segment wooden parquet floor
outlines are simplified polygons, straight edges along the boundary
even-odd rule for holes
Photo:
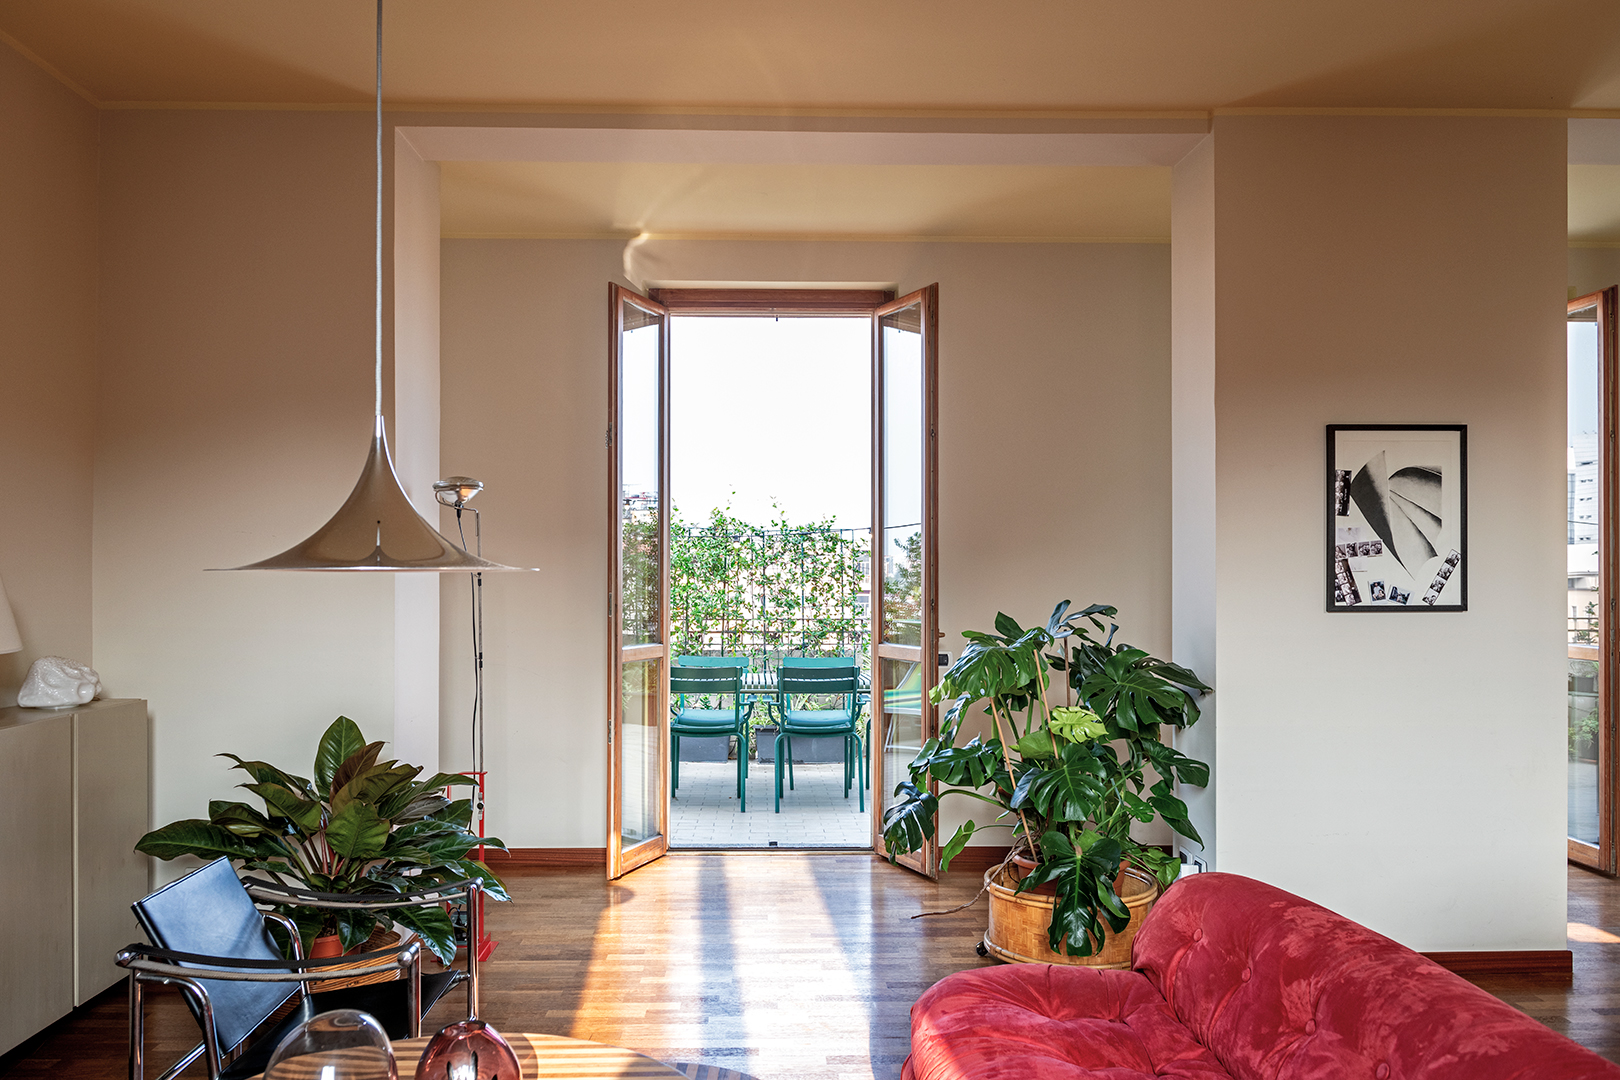
[[[955,872],[938,885],[863,855],[777,854],[673,855],[610,885],[595,870],[517,868],[506,874],[515,901],[490,907],[489,922],[500,947],[484,968],[484,1016],[498,1029],[566,1035],[635,1049],[664,1061],[705,1063],[769,1080],[895,1077],[908,1048],[909,1007],[922,990],[953,970],[986,965],[973,951],[985,921],[983,902],[955,914],[913,920],[917,911],[949,908],[969,900],[979,888],[976,874]],[[1620,1056],[1620,883],[1570,869],[1570,921],[1591,928],[1574,941],[1575,977],[1571,986],[1529,979],[1479,980],[1484,988],[1615,1061]],[[0,1074],[31,1080],[71,1076],[78,1080],[120,1080],[125,1074],[125,1006],[121,993],[109,993],[58,1025],[23,1052],[0,1060]],[[155,1060],[167,1062],[195,1041],[195,1028],[178,998],[166,995],[151,1003],[148,1024]],[[463,997],[455,992],[430,1017],[429,1026],[458,1018]]]

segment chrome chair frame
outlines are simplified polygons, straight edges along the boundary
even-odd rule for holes
[[[277,922],[290,932],[295,958],[289,961],[268,961],[167,951],[142,943],[130,944],[116,954],[116,964],[132,972],[129,981],[129,1080],[144,1080],[144,992],[147,984],[175,985],[192,998],[203,1020],[203,1040],[160,1076],[158,1080],[171,1080],[205,1054],[210,1080],[219,1080],[227,1059],[244,1044],[222,1049],[219,1045],[211,1000],[203,981],[297,982],[301,996],[310,993],[307,983],[336,978],[372,975],[391,967],[407,977],[407,1005],[411,1037],[420,1035],[421,943],[415,940],[360,956],[368,959],[392,953],[391,963],[355,968],[356,955],[310,960],[303,957],[298,931],[290,918],[273,912],[262,912],[266,919]]]

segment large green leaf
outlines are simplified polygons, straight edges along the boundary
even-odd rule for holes
[[[363,943],[369,938],[376,927],[378,920],[373,912],[361,910],[346,910],[337,912],[336,919],[340,942],[346,952]]]
[[[938,796],[907,781],[903,781],[895,787],[895,794],[902,797],[885,811],[883,821],[885,844],[889,849],[892,861],[895,856],[919,850],[934,833],[938,804]]]
[[[345,859],[374,859],[381,854],[390,832],[389,823],[378,816],[374,808],[364,803],[353,802],[332,817],[326,828],[325,834],[327,843],[334,853]]]
[[[452,822],[466,828],[470,828],[472,822],[473,812],[472,804],[470,799],[457,800],[452,802],[439,798],[437,809],[417,814],[413,817],[402,814],[393,819],[398,823],[428,818],[435,820]],[[413,803],[408,813],[414,813],[417,804]],[[428,797],[424,796],[419,802],[428,802]]]
[[[282,785],[274,783],[255,783],[239,785],[263,799],[270,813],[291,821],[306,833],[314,833],[320,829],[325,810],[320,802],[303,798]]]
[[[398,829],[389,837],[382,855],[387,858],[424,864],[459,860],[482,842],[476,835],[453,824],[428,821]],[[417,828],[424,825],[438,827],[429,831]]]
[[[1085,821],[1099,811],[1105,794],[1106,765],[1086,746],[1063,743],[1060,760],[1049,766],[1032,768],[1021,777],[1009,806],[1016,810],[1028,805],[1048,820],[1076,822]]]
[[[970,819],[965,822],[941,849],[939,867],[941,873],[948,871],[951,861],[964,849],[976,830],[975,822]]]
[[[454,929],[448,914],[442,907],[433,905],[422,907],[411,907],[390,909],[391,918],[417,933],[431,952],[447,965],[453,962],[455,951]]]
[[[135,845],[136,850],[163,860],[169,860],[184,855],[194,855],[208,859],[224,856],[233,859],[275,856],[282,853],[280,846],[270,841],[245,838],[222,826],[198,819],[184,819],[145,834]]]
[[[384,744],[380,741],[370,743],[353,753],[340,764],[329,783],[328,790],[333,796],[356,776],[371,769],[376,763]]]
[[[1017,740],[1013,747],[1023,760],[1042,759],[1050,759],[1054,757],[1053,736],[1045,725],[1034,727]]]
[[[322,792],[329,792],[332,788],[332,782],[338,770],[349,757],[368,745],[357,724],[345,716],[339,716],[323,734],[319,742],[314,763],[315,780]]]
[[[277,783],[312,800],[318,796],[308,779],[288,773],[263,761],[245,760],[232,753],[223,753],[215,756],[231,758],[236,763],[233,767],[247,772],[257,783]]]
[[[494,899],[502,901],[511,899],[501,879],[483,863],[470,859],[463,859],[453,865],[456,876],[469,879],[477,879],[481,881],[485,893]]]
[[[355,776],[334,792],[331,802],[333,813],[339,812],[351,802],[364,802],[378,810],[379,816],[386,817],[382,810],[382,804],[392,794],[408,786],[421,769],[416,766],[384,763],[371,767]]]
[[[950,697],[965,695],[974,700],[1015,695],[1035,684],[1040,677],[1042,651],[1051,641],[1044,628],[1033,628],[1008,643],[984,635],[968,635],[970,642],[942,677],[939,686],[932,692],[935,703]]]
[[[244,802],[209,801],[209,819],[211,823],[227,829],[239,836],[249,838],[279,835],[279,831],[266,816]]]

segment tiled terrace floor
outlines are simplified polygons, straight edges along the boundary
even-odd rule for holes
[[[871,843],[871,790],[867,792],[867,812],[862,812],[853,785],[846,800],[843,793],[843,766],[839,763],[795,765],[795,787],[784,787],[780,813],[773,812],[773,765],[769,762],[750,762],[747,813],[740,812],[736,791],[736,762],[681,762],[680,783],[670,802],[670,838],[672,847],[735,848],[778,846],[782,848],[869,847]]]

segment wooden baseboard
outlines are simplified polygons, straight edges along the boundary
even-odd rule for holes
[[[1448,970],[1465,977],[1527,975],[1573,977],[1573,951],[1559,950],[1428,952],[1421,954]]]
[[[585,867],[606,867],[606,850],[602,847],[578,847],[574,848],[512,848],[505,852],[493,850],[486,852],[486,862],[494,869],[504,866]]]
[[[990,868],[1004,861],[1010,848],[1003,845],[967,846],[951,861],[948,873],[969,872],[980,875]]]

